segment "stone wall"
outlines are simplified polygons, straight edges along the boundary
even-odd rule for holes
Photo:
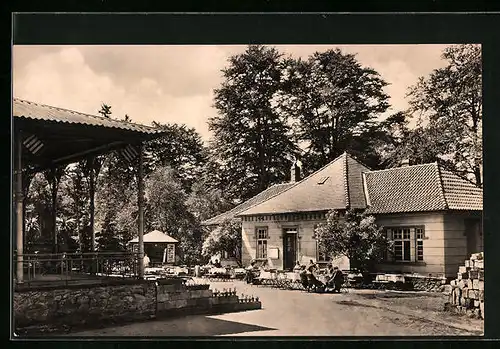
[[[446,283],[446,278],[427,277],[421,276],[405,276],[405,281],[411,285],[411,289],[419,291],[438,292],[442,292]]]
[[[247,297],[239,298],[236,294],[236,290],[215,294],[205,285],[186,286],[177,280],[165,280],[160,282],[148,281],[140,281],[117,283],[110,285],[74,285],[63,288],[51,288],[34,290],[30,289],[18,290],[14,293],[14,317],[16,332],[20,333],[39,332],[51,327],[51,331],[83,327],[104,326],[109,323],[117,323],[150,319],[159,317],[186,314],[219,312],[231,312],[261,308],[260,300]]]
[[[93,322],[108,321],[116,321],[144,319],[154,317],[156,312],[156,285],[150,281],[137,284],[119,284],[87,287],[84,285],[57,289],[23,290],[14,292],[14,316],[16,328],[50,323],[55,324],[61,323],[67,326],[77,326]]]

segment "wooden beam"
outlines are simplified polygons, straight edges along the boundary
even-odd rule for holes
[[[57,164],[59,165],[65,163],[70,163],[73,161],[77,161],[89,155],[97,155],[102,152],[106,152],[110,150],[114,150],[116,148],[127,145],[129,143],[122,141],[117,141],[119,142],[114,142],[87,150],[59,158],[51,161],[52,164]]]
[[[95,157],[92,156],[89,160],[90,166],[89,179],[90,201],[90,223],[89,221],[91,232],[91,252],[95,252],[96,248],[95,243],[95,226],[94,222],[95,218],[95,194],[94,177]]]
[[[144,279],[144,241],[143,237],[144,233],[144,193],[143,154],[143,145],[141,142],[139,146],[138,175],[138,234],[139,256],[139,278]]]

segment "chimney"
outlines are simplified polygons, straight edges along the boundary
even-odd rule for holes
[[[295,160],[291,167],[291,178],[290,182],[293,183],[300,181],[301,173],[301,163],[299,160]]]
[[[403,159],[401,162],[401,167],[405,167],[409,166],[409,159]]]

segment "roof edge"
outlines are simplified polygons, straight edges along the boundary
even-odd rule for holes
[[[225,212],[219,214],[211,218],[205,220],[200,223],[203,225],[208,225],[217,224],[215,223],[206,223],[228,214],[234,211],[237,211],[238,207],[244,204],[250,200],[270,189],[277,186],[287,185],[291,183],[278,183],[270,186],[263,191],[259,193],[245,201],[241,203],[229,210]],[[233,219],[237,217],[239,213],[244,212],[242,211],[238,212],[236,212],[233,217]],[[248,209],[256,205],[258,204],[256,204],[246,209]],[[283,192],[287,190],[288,188],[284,190],[283,191]]]
[[[442,178],[440,166],[437,161],[433,164],[435,164],[435,167],[438,179],[438,183],[440,191],[445,207],[446,210],[450,209],[449,208],[444,189],[443,180]]]
[[[152,126],[121,120],[120,119],[108,118],[98,115],[85,113],[70,109],[60,107],[27,100],[15,97],[13,97],[12,102],[16,101],[24,103],[34,104],[40,107],[44,107],[52,109],[56,109],[67,112],[81,115],[94,118],[99,120],[103,120],[115,122],[125,125],[130,125],[139,127],[143,127],[149,129],[158,133],[165,133],[159,129]],[[23,115],[19,115],[15,117],[30,118]]]
[[[348,153],[344,151],[343,157],[344,155],[343,177],[344,175],[344,189],[345,199],[346,209],[350,209],[350,199],[349,184],[348,175],[349,177],[348,170],[349,172],[348,165]]]
[[[362,172],[361,174],[362,176],[363,190],[365,198],[365,200],[368,210],[371,206],[371,203],[369,195],[368,187],[366,177],[366,172]]]

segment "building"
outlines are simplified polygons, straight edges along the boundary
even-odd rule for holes
[[[143,235],[144,252],[150,259],[152,264],[156,264],[160,265],[165,264],[175,264],[178,260],[178,247],[179,241],[164,233],[158,230],[154,230]],[[138,252],[138,239],[137,237],[129,241],[129,242],[134,252]]]
[[[410,166],[406,164],[401,167],[377,171],[371,170],[348,154],[344,153],[321,169],[301,180],[295,182],[296,173],[292,174],[294,181],[273,195],[269,195],[234,215],[242,221],[242,262],[245,266],[252,259],[272,260],[272,264],[279,269],[292,269],[297,260],[304,262],[310,259],[320,262],[326,262],[325,256],[319,255],[317,243],[313,238],[313,230],[317,224],[325,221],[326,213],[330,210],[364,209],[375,216],[378,224],[383,226],[390,239],[394,240],[393,258],[379,265],[380,271],[452,276],[469,254],[482,250],[482,190],[469,182],[444,169],[436,163]]]

